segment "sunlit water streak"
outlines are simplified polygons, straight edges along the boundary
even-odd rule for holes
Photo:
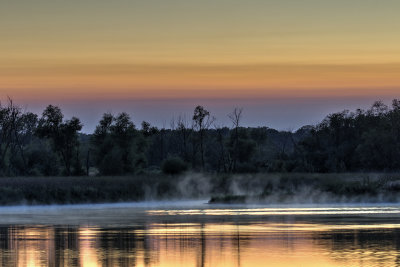
[[[170,209],[164,210],[149,210],[148,213],[154,215],[199,215],[230,216],[234,215],[241,216],[246,215],[251,216],[258,215],[256,216],[269,215],[349,215],[372,214],[370,215],[379,214],[400,214],[400,208],[396,207],[349,207],[333,208],[328,207],[324,208],[263,208],[231,209],[227,208],[223,209],[192,209],[188,210],[176,209],[177,210]]]
[[[212,206],[197,202],[190,205],[181,205],[174,203],[91,205],[39,207],[12,207],[0,208],[0,266],[180,266],[301,266],[400,266],[400,206],[395,205],[301,206],[292,207],[288,206],[265,207],[259,206],[230,206],[226,205]]]

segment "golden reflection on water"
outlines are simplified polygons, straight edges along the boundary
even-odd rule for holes
[[[152,215],[201,215],[224,216],[252,216],[259,215],[257,216],[274,215],[345,215],[358,214],[356,215],[365,214],[400,214],[400,209],[397,207],[336,207],[334,208],[258,208],[248,209],[250,208],[242,209],[210,209],[172,210],[171,209],[165,210],[149,210],[148,213]]]
[[[400,266],[400,224],[376,222],[367,224],[357,223],[357,220],[350,222],[316,222],[286,217],[280,220],[271,221],[263,220],[224,220],[214,221],[210,220],[196,221],[190,223],[158,221],[151,221],[133,226],[104,227],[81,226],[77,227],[31,225],[27,226],[10,225],[0,227],[0,266],[136,266],[140,267],[177,266],[193,267],[236,266],[244,267],[252,266]],[[251,213],[255,211],[227,210],[233,213]],[[286,212],[310,212],[306,209],[293,209]],[[178,211],[187,215],[198,211],[194,210]],[[160,214],[168,211],[157,211],[148,211],[152,214]],[[201,212],[215,214],[216,210],[211,211],[205,210]],[[266,212],[261,209],[255,212]],[[277,209],[271,212],[281,212]]]

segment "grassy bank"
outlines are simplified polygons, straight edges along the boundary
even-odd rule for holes
[[[64,204],[87,203],[121,202],[132,201],[141,201],[152,197],[159,198],[163,198],[170,197],[172,181],[169,177],[159,176],[137,176],[133,177],[24,177],[0,178],[0,205],[21,204]]]
[[[320,203],[343,202],[396,202],[400,200],[400,174],[368,173],[320,174],[296,173],[276,174],[211,175],[195,173],[190,173],[179,176],[153,175],[106,177],[24,177],[0,178],[0,205],[29,204],[65,204],[118,202],[173,199],[209,199],[213,198],[215,203],[228,202],[232,201],[235,203],[247,201],[252,202],[277,203]]]

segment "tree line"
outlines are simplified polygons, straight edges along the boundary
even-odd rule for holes
[[[390,107],[377,100],[368,110],[359,109],[353,112],[347,110],[329,115],[319,124],[312,126],[305,126],[295,131],[279,131],[266,127],[245,127],[241,126],[243,110],[236,107],[228,116],[231,122],[230,127],[221,125],[204,106],[196,106],[191,117],[182,116],[172,119],[168,128],[158,128],[143,120],[140,126],[134,124],[131,117],[124,112],[118,114],[104,113],[92,134],[80,133],[83,126],[79,118],[73,117],[66,120],[59,106],[48,105],[40,116],[23,110],[9,98],[5,105],[0,105],[0,176],[44,176],[121,175],[163,172],[169,174],[176,174],[186,170],[219,173],[280,172],[343,172],[376,171],[396,171],[400,169],[400,100],[394,99]]]

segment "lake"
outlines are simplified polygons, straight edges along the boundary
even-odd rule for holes
[[[267,206],[263,205],[208,205],[203,201],[171,202],[157,202],[87,205],[0,207],[0,266],[202,266],[385,266],[400,266],[400,206],[393,204],[380,204],[324,205],[320,206],[306,205]]]

